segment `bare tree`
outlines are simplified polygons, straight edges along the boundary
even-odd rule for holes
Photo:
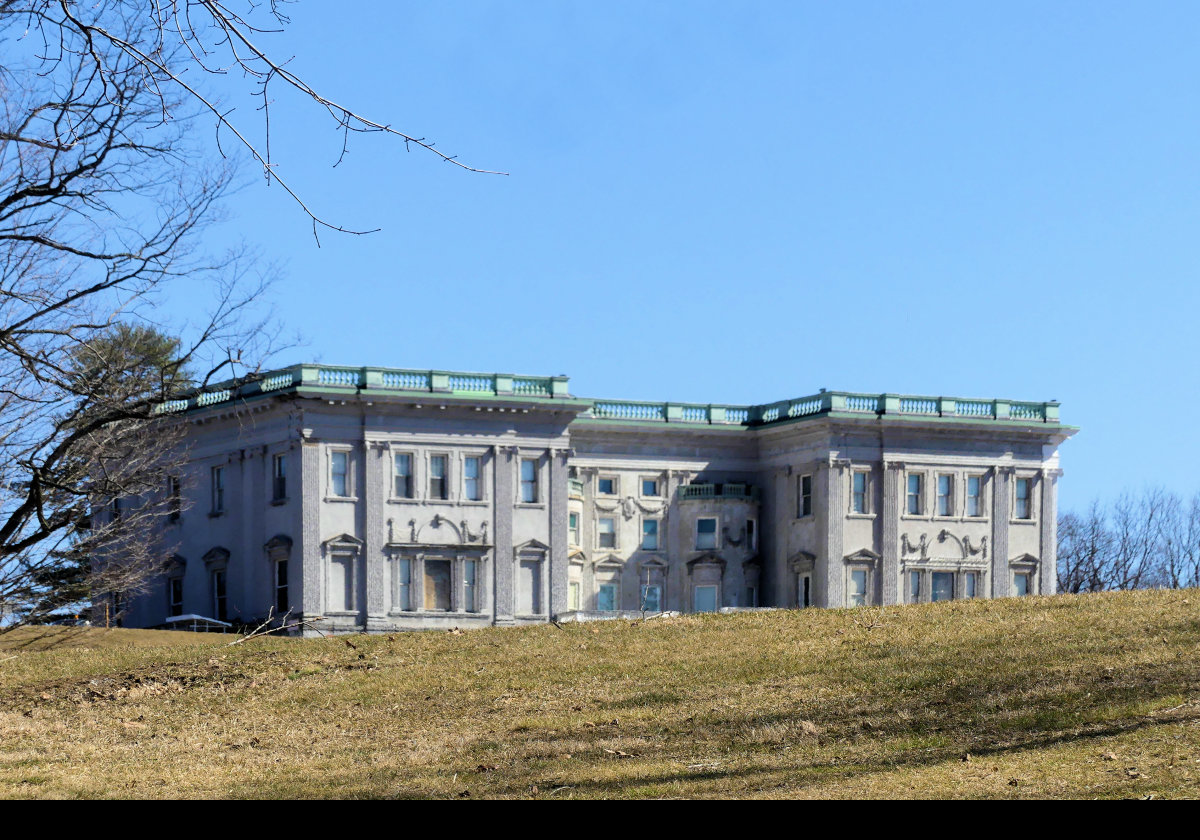
[[[1096,499],[1084,514],[1066,513],[1059,518],[1058,533],[1058,591],[1074,593],[1102,591],[1113,586],[1111,567],[1112,537],[1107,524],[1105,507]]]
[[[1200,587],[1200,494],[1195,494],[1187,502],[1173,494],[1167,494],[1159,532],[1159,547],[1155,578],[1159,584],[1171,588]]]
[[[232,172],[224,156],[230,138],[293,198],[314,226],[358,233],[320,218],[278,174],[270,150],[270,94],[278,84],[299,92],[342,129],[341,154],[353,133],[380,132],[474,172],[424,139],[372,121],[318,93],[258,45],[259,37],[287,22],[276,2],[247,4],[243,13],[218,0],[107,0],[86,4],[57,0],[0,0],[0,603],[24,603],[23,618],[35,617],[36,592],[66,563],[106,558],[90,566],[91,586],[116,597],[137,589],[168,550],[153,541],[156,519],[172,512],[167,478],[180,457],[178,421],[158,409],[182,387],[203,387],[215,378],[252,378],[272,335],[250,314],[266,282],[243,251],[210,256],[200,248],[200,238],[227,192]],[[117,324],[157,324],[156,305],[179,283],[205,288],[212,307],[179,327],[183,337],[169,363],[146,364],[130,346],[112,340]],[[203,90],[206,74],[227,75],[244,74],[262,108],[247,124]],[[220,153],[212,166],[201,140],[205,125],[215,128]],[[193,370],[193,381],[181,382],[178,373]]]

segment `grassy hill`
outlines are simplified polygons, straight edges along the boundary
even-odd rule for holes
[[[87,631],[70,639],[24,631],[0,637],[0,795],[11,797],[713,797],[1194,797],[1200,794],[1200,591],[1176,591],[964,602],[894,608],[693,616],[643,621],[311,640],[259,639],[228,648],[229,637],[137,631]]]

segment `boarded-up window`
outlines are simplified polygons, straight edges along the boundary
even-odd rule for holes
[[[424,601],[426,610],[450,611],[451,607],[451,568],[449,560],[440,560],[426,559],[424,565]]]
[[[694,610],[697,612],[715,612],[717,608],[717,587],[710,585],[704,585],[695,587],[694,596]]]
[[[352,611],[356,609],[356,558],[352,555],[335,555],[330,559],[329,574],[329,611],[340,612]]]
[[[523,558],[519,563],[518,599],[518,613],[526,615],[537,615],[543,613],[542,596],[542,559]]]

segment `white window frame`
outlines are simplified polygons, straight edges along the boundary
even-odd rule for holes
[[[849,514],[853,516],[870,516],[874,514],[871,502],[872,485],[870,469],[852,469],[849,487]],[[862,501],[862,510],[857,509],[855,504],[856,498],[855,482],[860,476],[863,482]]]
[[[581,516],[580,512],[574,511],[568,512],[568,541],[569,545],[577,546],[581,545],[580,540],[580,528]],[[570,525],[573,518],[574,520],[574,526]]]
[[[425,456],[426,490],[425,501],[430,502],[453,502],[453,495],[451,478],[453,471],[451,467],[452,459],[449,452],[437,450],[438,451],[428,451]],[[432,483],[434,479],[433,463],[435,458],[441,458],[443,463],[443,473],[442,478],[443,484],[441,496],[434,496]]]
[[[694,550],[699,551],[721,551],[720,516],[704,516],[702,517],[697,517],[694,530]],[[714,521],[713,544],[711,547],[700,547],[700,521]]]
[[[360,577],[363,572],[360,567],[362,566],[361,553],[350,549],[342,548],[329,551],[326,566],[325,596],[327,605],[332,591],[332,573],[333,564],[339,562],[346,562],[349,579],[349,590],[351,598],[351,603],[342,609],[335,610],[330,607],[326,611],[333,615],[356,615],[361,611],[360,598]]]
[[[927,492],[926,472],[922,471],[907,471],[905,474],[903,516],[907,518],[927,518],[925,499]],[[913,477],[918,478],[918,489],[915,495],[917,500],[918,512],[912,513],[910,507],[910,498],[914,495],[910,489],[910,482]]]
[[[758,543],[759,535],[757,526],[758,522],[756,518],[752,517],[748,517],[746,521],[746,533],[745,535],[747,551],[756,552],[758,549]]]
[[[326,501],[356,501],[356,484],[354,478],[356,467],[356,460],[354,456],[354,447],[347,445],[332,445],[327,448],[326,462],[327,490]],[[346,454],[346,495],[335,494],[334,474],[334,454]]]
[[[1012,502],[1010,522],[1026,524],[1036,521],[1036,476],[1013,475],[1011,495]],[[1028,516],[1019,516],[1018,506],[1019,498],[1017,494],[1019,483],[1023,481],[1027,482],[1028,494],[1027,500],[1028,508]]]
[[[662,498],[661,478],[653,476],[641,476],[639,479],[639,495],[644,498]],[[645,494],[645,482],[653,482],[655,486],[655,494]]]
[[[461,476],[460,487],[460,501],[471,504],[483,503],[487,502],[486,459],[485,453],[469,452],[463,452],[461,456],[460,472]],[[475,480],[477,488],[477,498],[469,498],[467,491],[468,484],[467,469],[467,462],[472,459],[478,462],[478,470]]]
[[[290,558],[286,552],[281,552],[281,556],[271,559],[273,605],[275,609],[275,617],[282,618],[291,608],[291,570],[288,565]],[[280,609],[280,590],[284,591],[287,604],[286,609]],[[280,583],[281,569],[283,573],[284,583]]]
[[[956,518],[956,488],[957,483],[955,474],[947,472],[937,472],[935,476],[934,489],[934,518],[945,519]],[[945,497],[948,501],[948,512],[943,514],[940,510],[940,502],[943,497],[940,492],[942,479],[947,479],[949,484],[949,494]]]
[[[662,551],[661,517],[655,516],[645,516],[641,518],[641,530],[639,544],[639,549],[646,551]],[[655,545],[652,547],[645,546],[646,532],[645,528],[647,522],[655,522]]]
[[[277,504],[287,501],[288,497],[287,478],[288,468],[288,452],[274,453],[271,459],[271,503]],[[282,493],[279,492],[281,481],[282,483]]]
[[[229,584],[228,567],[224,565],[215,566],[209,570],[211,605],[214,618],[220,621],[229,621]],[[219,594],[218,581],[219,577],[223,583],[224,595]],[[222,601],[224,602],[224,610],[220,609]]]
[[[813,588],[813,574],[810,570],[797,573],[797,606],[802,609],[814,607],[815,603]]]
[[[617,517],[612,516],[606,517],[596,517],[596,548],[604,550],[615,550],[619,547]],[[608,521],[612,523],[612,529],[611,533],[613,538],[611,546],[605,546],[602,542],[602,536],[604,532],[601,531],[600,522]]]
[[[184,597],[184,576],[182,572],[177,572],[170,575],[167,579],[167,613],[168,617],[178,616],[183,614]],[[175,599],[175,587],[177,583],[179,598],[177,602]]]
[[[419,611],[413,604],[413,585],[416,574],[417,559],[413,556],[403,553],[396,553],[391,560],[391,611],[402,613],[415,612]],[[402,564],[407,564],[408,574],[406,583],[401,572]]]
[[[620,476],[617,474],[603,474],[597,475],[596,484],[596,496],[619,497],[620,493]],[[601,489],[601,481],[612,481],[612,493],[604,493]]]
[[[389,499],[397,501],[411,501],[418,498],[416,491],[417,487],[417,457],[414,451],[406,449],[390,449],[391,458]],[[398,476],[397,467],[397,461],[398,457],[408,457],[408,495],[398,495],[396,486]]]
[[[964,482],[964,518],[971,519],[987,519],[986,490],[986,477],[980,473],[967,473]],[[970,483],[972,479],[978,480],[978,513],[970,514]]]
[[[225,513],[225,479],[226,465],[218,465],[211,467],[210,471],[211,493],[211,515],[219,515]],[[119,500],[115,500],[117,510],[119,511]],[[118,513],[114,518],[120,518]]]
[[[797,476],[796,487],[796,519],[803,519],[813,516],[815,507],[813,503],[813,473],[805,473]],[[806,481],[808,486],[807,494],[804,489]],[[807,498],[807,512],[805,503]]]
[[[858,563],[847,563],[845,573],[846,607],[871,606],[874,589],[874,570],[871,566]],[[850,598],[851,588],[850,584],[856,572],[865,572],[865,580],[863,597],[864,601],[862,605],[850,604]]]
[[[541,458],[536,457],[520,457],[518,462],[517,489],[517,504],[524,506],[540,506],[542,497]],[[526,483],[523,475],[525,463],[531,463],[533,467],[533,479],[532,483],[534,499],[531,501],[524,499]]]

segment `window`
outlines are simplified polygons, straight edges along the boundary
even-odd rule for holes
[[[597,525],[598,547],[603,548],[616,548],[615,520],[612,518],[597,518]]]
[[[350,497],[349,474],[349,451],[336,451],[331,453],[331,459],[330,463],[331,475],[330,487],[332,496],[337,497]]]
[[[812,596],[812,578],[811,573],[804,573],[799,575],[798,582],[798,607],[805,608],[811,607],[813,603]]]
[[[950,572],[932,572],[931,600],[934,601],[952,600],[954,596],[954,573]]]
[[[642,529],[643,533],[641,547],[645,550],[655,551],[659,549],[659,541],[658,532],[659,520],[653,519],[644,519],[642,525]]]
[[[867,493],[868,473],[864,472],[854,472],[852,476],[852,512],[858,514],[868,514],[868,497]]]
[[[909,595],[910,603],[919,603],[921,598],[921,571],[911,571],[909,574]]]
[[[403,611],[410,611],[414,609],[411,598],[412,568],[412,559],[407,557],[402,557],[395,560],[394,608]]]
[[[447,491],[447,455],[431,455],[429,459],[429,499],[444,500],[448,498]]]
[[[717,518],[699,518],[697,521],[695,546],[697,550],[713,550],[717,548]]]
[[[868,571],[863,569],[853,569],[850,573],[848,600],[848,604],[853,607],[864,606],[868,601]]]
[[[573,512],[569,514],[568,533],[569,531],[569,543],[572,545],[580,545],[579,532],[579,513]]]
[[[394,497],[402,499],[413,498],[413,456],[408,453],[395,453],[393,459]]]
[[[520,472],[520,500],[524,503],[538,503],[538,488],[537,461],[533,459],[526,459],[521,461]]]
[[[923,475],[916,473],[912,473],[907,476],[906,510],[908,514],[918,516],[922,514],[922,493]]]
[[[696,586],[694,592],[693,606],[695,612],[715,612],[717,608],[718,597],[717,586],[713,585],[704,585],[700,586]]]
[[[603,476],[598,478],[597,483],[597,493],[600,495],[616,495],[617,491],[617,478],[609,476]]]
[[[183,581],[182,577],[175,576],[168,579],[168,616],[179,616],[183,614]]]
[[[1032,481],[1028,478],[1017,478],[1015,482],[1015,518],[1023,520],[1032,519],[1031,490]]]
[[[983,516],[982,498],[982,476],[967,476],[966,516],[971,517],[979,517]]]
[[[212,513],[222,513],[225,508],[225,468],[222,466],[216,466],[211,469]]]
[[[747,550],[752,551],[757,551],[757,524],[755,519],[747,519],[746,526],[746,542]]]
[[[275,611],[277,616],[282,616],[287,614],[290,608],[288,590],[288,561],[285,559],[274,562]]]
[[[757,598],[757,588],[753,586],[747,586],[745,592],[745,607],[758,607]]]
[[[977,597],[977,593],[979,572],[965,572],[964,589],[965,598],[973,598]]]
[[[225,568],[212,571],[212,589],[214,617],[219,620],[224,621],[228,620],[227,595],[227,578]]]
[[[953,516],[954,511],[953,504],[953,475],[941,474],[937,478],[937,492],[936,507],[937,515],[941,517],[948,517]]]
[[[177,522],[181,516],[182,501],[181,496],[181,485],[179,477],[175,476],[168,476],[168,522]]]
[[[618,584],[614,582],[607,582],[599,585],[597,589],[596,600],[596,609],[599,611],[616,611],[618,608]]]
[[[518,613],[525,615],[543,615],[542,592],[542,563],[541,559],[525,558],[520,561],[518,585]]]
[[[478,612],[477,595],[477,573],[478,561],[472,559],[468,559],[464,561],[463,571],[464,575],[464,599],[463,610],[467,612]]]
[[[661,585],[649,584],[641,586],[641,610],[648,612],[661,612]]]
[[[641,495],[644,497],[657,497],[660,495],[659,490],[659,483],[657,479],[651,479],[643,478],[641,481]]]
[[[122,502],[120,497],[114,497],[111,502],[112,520],[114,523],[119,521],[122,517]]]
[[[463,465],[463,488],[464,498],[469,501],[479,501],[483,500],[481,480],[481,470],[482,458],[475,456],[464,458]]]
[[[803,475],[798,478],[798,505],[797,514],[798,518],[806,517],[812,514],[812,475]]]
[[[286,474],[287,472],[287,456],[283,454],[278,454],[273,456],[272,461],[272,501],[281,501],[287,498]]]
[[[341,553],[331,556],[329,566],[329,591],[328,598],[329,610],[335,612],[347,612],[354,611],[357,605],[356,556],[352,554]]]
[[[576,611],[581,610],[581,584],[577,581],[572,581],[569,583],[568,598],[568,609]]]
[[[1014,590],[1013,594],[1017,596],[1025,596],[1030,594],[1030,575],[1027,573],[1016,573],[1014,576]]]
[[[451,607],[451,565],[449,560],[425,558],[424,563],[424,609],[430,611],[449,611]]]

